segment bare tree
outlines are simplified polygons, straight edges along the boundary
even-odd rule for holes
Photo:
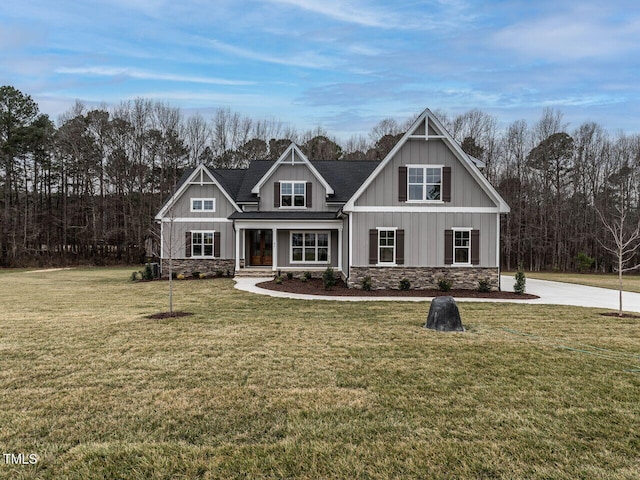
[[[622,316],[623,302],[622,296],[623,288],[623,273],[640,268],[640,263],[632,265],[636,252],[640,247],[640,217],[638,213],[638,207],[632,208],[631,197],[635,182],[632,168],[623,165],[618,172],[610,179],[617,183],[618,189],[615,204],[606,213],[598,207],[597,211],[601,221],[613,241],[613,247],[601,242],[603,248],[615,256],[617,264],[616,270],[618,274],[619,298],[619,316]]]

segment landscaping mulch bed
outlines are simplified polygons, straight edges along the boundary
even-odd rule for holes
[[[146,316],[146,318],[151,319],[160,319],[175,318],[189,316],[193,315],[193,313],[189,312],[179,311],[178,311],[171,312],[162,312]]]
[[[513,292],[480,292],[475,290],[455,289],[445,292],[435,289],[417,289],[403,290],[389,289],[365,291],[361,289],[347,288],[346,284],[341,280],[330,290],[325,289],[322,279],[313,279],[303,282],[299,279],[285,279],[280,285],[273,280],[257,284],[258,287],[264,288],[270,290],[302,294],[319,295],[342,296],[389,297],[425,297],[448,296],[460,298],[518,299],[535,299],[540,297],[535,295],[525,294],[517,294]]]
[[[640,319],[640,315],[636,314],[624,313],[620,316],[617,312],[604,312],[606,313],[601,313],[600,315],[609,317],[613,317],[629,319]]]

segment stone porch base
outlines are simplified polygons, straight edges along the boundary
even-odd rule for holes
[[[172,259],[172,269],[175,274],[182,274],[186,277],[192,276],[192,272],[196,271],[204,274],[208,276],[215,276],[221,271],[223,276],[227,276],[227,271],[231,277],[235,274],[235,260],[231,259],[219,259]],[[161,262],[162,278],[168,278],[169,267],[168,266],[168,260],[164,259]]]
[[[371,277],[373,289],[399,289],[400,280],[405,278],[410,281],[411,289],[417,289],[438,288],[438,282],[442,277],[451,280],[453,289],[464,289],[477,290],[479,280],[484,279],[488,280],[492,290],[499,290],[499,271],[497,267],[404,267],[375,267],[351,267],[348,284],[350,288],[362,289],[362,281],[367,275]]]

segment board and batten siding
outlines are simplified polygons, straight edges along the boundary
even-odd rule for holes
[[[274,206],[274,183],[282,181],[299,181],[310,182],[312,185],[312,206],[309,208],[301,208],[298,210],[317,211],[329,211],[326,201],[326,191],[324,187],[304,163],[297,164],[281,164],[267,180],[260,190],[260,211],[277,211],[280,209]],[[289,208],[286,210],[297,210],[294,208]]]
[[[480,231],[479,258],[479,267],[497,267],[496,253],[497,215],[481,213],[404,213],[400,212],[386,213],[365,213],[359,212],[353,214],[353,230],[352,234],[354,242],[352,266],[369,266],[369,230],[381,227],[392,227],[404,230],[404,266],[416,266],[441,267],[446,266],[444,262],[445,252],[444,232],[455,227],[470,228]]]
[[[420,139],[409,139],[355,202],[355,206],[403,206],[408,205],[417,206],[421,203],[405,202],[398,201],[398,168],[410,165],[438,165],[451,167],[451,200],[444,205],[451,207],[463,207],[467,206],[480,207],[494,207],[495,204],[449,148],[441,139],[431,139],[427,141]]]
[[[216,185],[204,183],[205,184],[193,184],[189,185],[175,203],[172,210],[167,211],[165,218],[173,217],[174,218],[226,218],[236,211],[234,207],[220,189]],[[215,212],[191,212],[191,198],[215,198]]]
[[[169,258],[169,246],[172,245],[172,259],[183,259],[188,258],[186,255],[185,233],[191,231],[213,231],[220,232],[220,259],[233,259],[235,254],[234,232],[232,222],[181,222],[175,221],[171,223],[165,221],[162,226],[163,244],[163,259]],[[171,228],[173,229],[172,235]]]

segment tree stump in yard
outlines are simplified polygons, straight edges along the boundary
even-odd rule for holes
[[[439,331],[465,331],[461,321],[460,314],[455,300],[450,296],[437,297],[432,301],[425,326],[427,328]]]

